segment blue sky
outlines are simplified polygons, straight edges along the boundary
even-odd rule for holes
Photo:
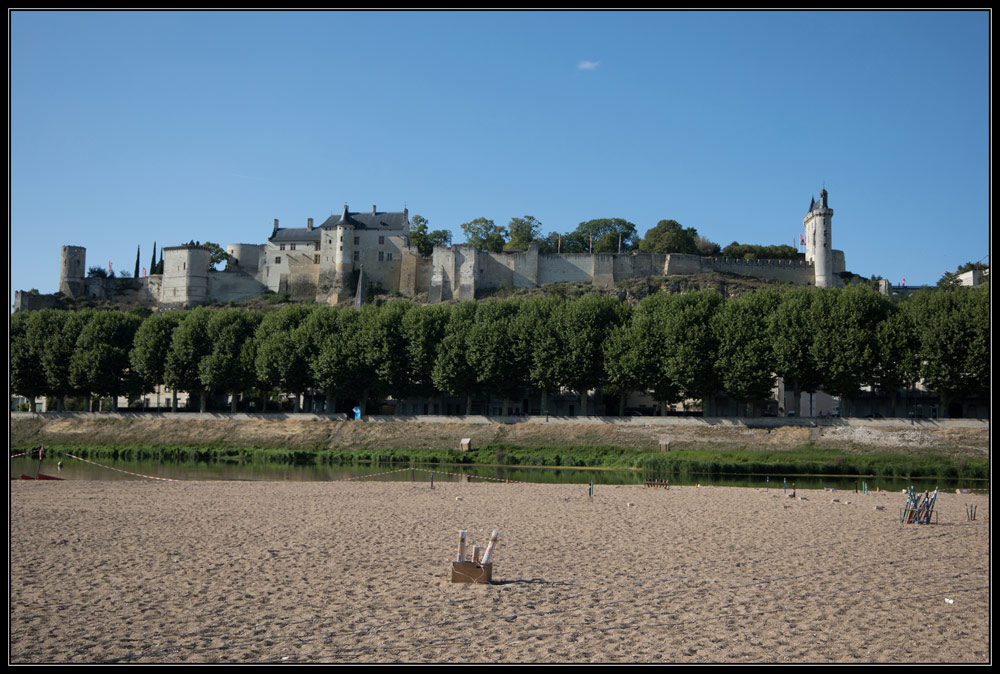
[[[845,252],[848,270],[910,285],[935,283],[946,270],[988,257],[990,240],[989,13],[976,12],[39,12],[10,12],[10,290],[57,291],[61,245],[86,246],[87,263],[132,272],[138,245],[146,267],[153,249],[194,240],[222,243],[264,243],[276,217],[283,226],[301,226],[343,209],[409,210],[464,241],[460,224],[483,216],[504,225],[513,217],[532,215],[549,231],[569,232],[586,219],[620,217],[635,223],[641,236],[661,219],[674,219],[716,243],[792,244],[812,198],[825,186],[833,209],[833,244]]]

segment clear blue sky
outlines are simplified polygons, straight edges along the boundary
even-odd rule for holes
[[[403,210],[426,217],[433,229],[452,229],[456,244],[464,240],[460,224],[483,216],[504,225],[514,216],[533,215],[549,231],[567,232],[589,219],[620,216],[636,224],[641,236],[661,219],[674,219],[716,243],[793,244],[811,200],[826,185],[834,211],[833,242],[855,274],[933,285],[946,270],[988,257],[990,240],[990,13],[983,11],[945,12],[33,12],[10,12],[10,285],[12,290],[57,291],[61,245],[86,246],[87,263],[132,272],[138,245],[146,267],[153,249],[194,240],[222,243],[264,243],[277,217],[283,226],[301,226],[342,210]]]

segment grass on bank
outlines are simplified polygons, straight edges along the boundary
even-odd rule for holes
[[[957,458],[934,454],[916,456],[884,452],[859,454],[809,446],[778,450],[760,450],[740,448],[677,448],[669,452],[644,452],[626,448],[606,446],[524,447],[498,443],[491,443],[470,451],[410,449],[283,449],[256,447],[235,448],[218,444],[178,445],[135,444],[47,445],[50,454],[61,451],[91,460],[179,463],[217,463],[305,465],[429,464],[492,465],[538,467],[566,467],[638,470],[651,476],[703,475],[762,475],[766,474],[859,476],[913,478],[985,479],[989,477],[989,459]]]

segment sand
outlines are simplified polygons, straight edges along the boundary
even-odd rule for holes
[[[904,495],[799,490],[794,500],[776,489],[610,486],[558,485],[422,482],[10,482],[10,663],[502,662],[633,663],[778,662],[986,663],[990,661],[989,496],[940,494],[937,525],[899,525]],[[469,543],[485,545],[492,529],[501,530],[491,586],[449,582],[460,529],[469,530]],[[965,504],[978,505],[976,522],[966,521]]]

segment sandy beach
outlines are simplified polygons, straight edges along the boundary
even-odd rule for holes
[[[942,493],[937,500],[938,524],[901,526],[898,519],[905,495],[799,490],[794,499],[777,489],[597,486],[592,498],[586,485],[394,482],[10,482],[10,663],[120,663],[615,662],[986,663],[990,661],[989,496]],[[485,546],[493,528],[501,531],[491,586],[449,582],[460,529],[468,529],[469,543]],[[966,504],[977,505],[976,522],[966,521]]]

